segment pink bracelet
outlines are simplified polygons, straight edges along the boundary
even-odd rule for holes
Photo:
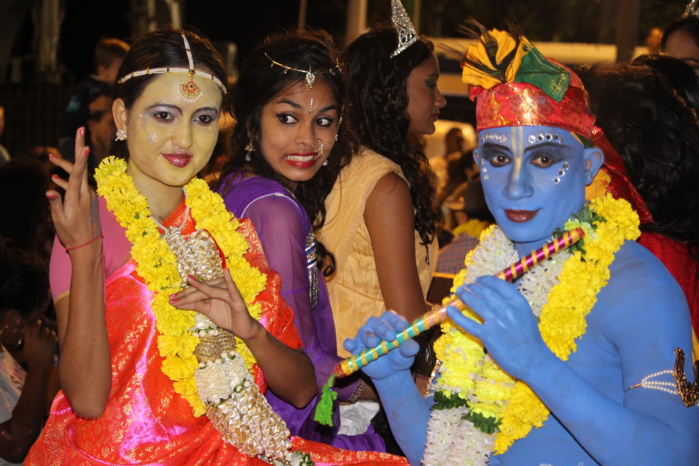
[[[80,245],[72,247],[67,247],[65,248],[66,252],[77,249],[81,248],[90,244],[103,237],[104,236],[100,233],[99,235],[84,243]]]

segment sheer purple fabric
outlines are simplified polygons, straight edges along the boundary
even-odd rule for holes
[[[336,364],[343,359],[337,355],[335,328],[326,285],[320,272],[318,282],[318,299],[314,309],[310,297],[310,285],[305,250],[307,237],[311,231],[311,224],[307,214],[299,202],[280,183],[261,176],[243,177],[241,173],[235,172],[226,177],[219,192],[223,197],[227,208],[237,217],[246,217],[251,220],[259,237],[270,266],[281,275],[282,296],[294,312],[294,321],[303,343],[304,349],[311,359],[315,367],[319,393],[331,375]],[[384,441],[370,428],[364,435],[350,436],[336,434],[340,423],[339,410],[334,411],[334,428],[323,426],[313,420],[318,396],[306,408],[298,409],[280,399],[268,390],[266,396],[272,407],[286,422],[293,435],[351,450],[385,451]],[[342,387],[335,385],[339,400],[347,400],[357,387],[357,381]]]

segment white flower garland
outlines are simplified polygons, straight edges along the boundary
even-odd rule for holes
[[[484,433],[465,418],[469,413],[469,407],[433,411],[428,424],[426,447],[423,460],[424,465],[448,465],[452,464],[471,465],[486,465],[494,447],[495,435]],[[494,225],[482,233],[479,245],[473,252],[471,263],[458,274],[466,277],[463,283],[473,283],[476,277],[495,274],[517,262],[519,258],[515,247],[498,226]],[[547,300],[550,290],[556,285],[564,263],[573,255],[567,251],[562,251],[526,273],[517,283],[517,288],[529,304],[534,314],[538,317]],[[431,386],[431,392],[442,391],[460,392],[461,388],[440,384],[438,376]],[[477,372],[468,377],[475,383],[494,383],[484,372]],[[481,371],[488,362],[493,363],[487,354],[479,367]],[[478,401],[473,393],[469,393],[468,402],[475,405]],[[515,381],[511,380],[504,385],[513,386]],[[445,366],[440,366],[439,372],[446,370]],[[462,351],[458,348],[452,349],[456,352]],[[464,351],[463,356],[468,358]]]

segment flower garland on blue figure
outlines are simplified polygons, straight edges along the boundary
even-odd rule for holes
[[[480,166],[486,200],[498,224],[483,233],[479,247],[467,256],[464,270],[456,277],[453,290],[463,304],[450,308],[435,350],[441,363],[426,399],[410,385],[408,368],[416,351],[415,342],[407,342],[362,369],[373,379],[397,439],[412,464],[641,464],[695,464],[699,458],[699,409],[695,406],[697,385],[687,382],[682,352],[691,352],[691,329],[686,301],[676,282],[652,254],[636,242],[640,221],[649,217],[643,201],[628,180],[588,107],[586,93],[578,77],[563,65],[543,57],[527,39],[516,32],[487,31],[476,23],[479,40],[465,52],[462,77],[476,103],[478,146],[475,155]],[[585,239],[532,270],[512,284],[491,276],[537,248],[560,231],[577,227],[585,229]],[[393,338],[409,324],[391,312],[370,320],[345,345],[353,354]]]

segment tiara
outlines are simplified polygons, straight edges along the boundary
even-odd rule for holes
[[[132,72],[120,78],[117,83],[121,85],[132,78],[155,74],[178,73],[185,73],[190,76],[190,80],[180,86],[179,94],[182,99],[190,103],[198,101],[204,93],[193,80],[193,76],[196,75],[210,80],[217,84],[224,94],[227,94],[227,89],[220,79],[210,73],[195,69],[191,49],[188,41],[184,34],[182,34],[183,41],[188,60],[189,68],[175,67],[171,67],[149,68],[142,70]]]
[[[391,55],[391,59],[404,51],[411,45],[417,41],[418,37],[413,24],[400,0],[391,0],[392,12],[392,20],[393,26],[398,35],[398,45],[394,52]]]
[[[308,70],[304,70],[291,67],[278,62],[273,59],[265,52],[265,57],[271,62],[270,69],[276,65],[284,69],[284,74],[291,70],[292,71],[299,72],[305,74],[305,78],[306,86],[307,90],[311,90],[315,82],[317,73],[323,73],[327,72],[335,76],[335,68],[339,69],[339,64],[336,64],[335,67],[329,69],[325,71],[317,72],[312,71],[310,66]]]
[[[688,3],[688,4],[683,15],[685,17],[690,16],[699,17],[699,1],[697,0],[693,0]]]

